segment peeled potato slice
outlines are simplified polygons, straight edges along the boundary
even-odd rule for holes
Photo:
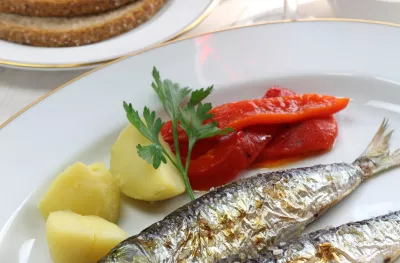
[[[180,175],[171,162],[167,161],[167,165],[162,163],[158,169],[154,169],[152,165],[143,160],[137,153],[137,144],[147,145],[151,142],[146,138],[133,126],[129,124],[121,133],[111,150],[111,160],[110,171],[119,181],[121,191],[126,195],[136,199],[148,201],[155,201],[167,199],[185,192],[185,185]],[[164,144],[165,148],[169,149],[166,143],[160,138],[161,142]],[[169,153],[173,156],[171,152]]]
[[[118,220],[120,211],[120,191],[117,183],[103,163],[95,163],[89,166],[78,162],[68,168],[55,179],[41,201],[39,207],[44,217],[47,218],[51,212],[63,210],[70,210],[82,215],[97,215],[111,222],[115,222]]]
[[[96,216],[84,216],[68,211],[58,211],[50,214],[46,224],[46,237],[52,259],[56,263],[95,263],[103,257],[114,247],[129,236],[125,232],[116,225]]]

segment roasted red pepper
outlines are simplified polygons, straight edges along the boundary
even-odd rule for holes
[[[337,123],[333,116],[328,116],[307,120],[302,122],[288,125],[281,125],[274,138],[268,144],[265,149],[261,152],[256,161],[258,164],[269,160],[274,160],[282,158],[293,157],[302,155],[331,149],[334,143],[338,133],[338,128]],[[295,93],[287,89],[278,87],[274,87],[269,89],[265,95],[266,97],[287,96],[291,96]]]
[[[343,99],[327,96],[322,96],[313,94],[297,95],[290,90],[277,87],[273,87],[267,91],[263,99],[243,101],[221,105],[211,110],[214,115],[213,119],[217,122],[219,127],[235,127],[236,131],[226,136],[210,138],[199,141],[195,146],[192,153],[189,169],[189,179],[194,190],[208,190],[212,187],[219,186],[229,182],[256,160],[261,161],[301,154],[316,150],[326,149],[332,146],[337,134],[337,126],[333,117],[326,117],[346,107],[349,99]],[[187,154],[187,139],[185,133],[180,129],[180,151],[184,164]],[[162,134],[165,140],[173,147],[171,123],[167,121],[162,130]],[[260,123],[265,125],[256,125]]]
[[[191,160],[196,159],[204,154],[205,154],[214,147],[218,143],[218,139],[213,139],[209,138],[207,139],[203,139],[198,141],[193,148],[191,154]],[[179,146],[181,157],[186,158],[188,150],[188,143],[184,142],[180,142]],[[176,153],[174,143],[169,143],[169,145],[174,154]]]
[[[257,157],[271,138],[271,136],[275,131],[275,126],[272,125],[264,126],[259,125],[246,128],[218,139],[214,147],[205,154],[197,158],[190,161],[189,172],[189,177],[192,188],[196,190],[208,190],[212,187],[223,185],[233,180],[238,174],[249,166]]]
[[[315,94],[306,94],[302,95],[296,95],[285,97],[269,98],[265,99],[241,101],[218,106],[211,110],[214,115],[213,120],[215,120],[220,128],[231,127],[238,129],[254,125],[265,124],[271,124],[292,123],[318,117],[331,115],[343,109],[347,106],[349,99],[345,98],[337,98],[330,96],[323,96]]]
[[[270,88],[269,88],[267,92],[266,93],[263,98],[268,98],[283,97],[296,95],[296,93],[288,89],[277,86],[275,86]]]
[[[304,121],[277,133],[273,139],[259,155],[256,161],[257,163],[266,161],[267,160],[274,160],[282,158],[293,157],[331,149],[334,143],[338,133],[337,124],[333,116],[327,116],[329,117],[308,120]]]
[[[245,100],[221,105],[214,108],[209,112],[215,115],[211,119],[217,122],[220,128],[232,127],[237,130],[254,125],[267,124],[272,124],[293,123],[309,119],[328,116],[337,112],[345,108],[349,102],[349,98],[338,98],[330,96],[324,96],[316,94],[304,94],[302,95],[295,95],[284,97],[267,98],[251,100]],[[163,127],[161,133],[165,141],[169,142],[173,142],[171,123],[167,122]],[[183,142],[188,140],[183,130],[179,129],[179,140]]]

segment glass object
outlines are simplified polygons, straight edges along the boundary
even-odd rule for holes
[[[329,5],[332,11],[333,16],[336,17],[348,18],[357,19],[370,20],[400,24],[400,0],[328,0]]]
[[[400,0],[222,0],[220,4],[226,11],[235,13],[233,21],[228,26],[233,26],[246,25],[269,21],[284,20],[309,19],[318,18],[345,18],[395,23],[400,25]]]

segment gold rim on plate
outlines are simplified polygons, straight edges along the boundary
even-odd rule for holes
[[[125,59],[145,52],[151,50],[171,44],[189,39],[198,37],[209,34],[232,30],[243,28],[252,27],[269,24],[291,23],[304,22],[319,22],[323,21],[336,22],[350,22],[365,23],[370,24],[383,25],[395,27],[400,27],[400,24],[398,24],[387,22],[375,21],[371,20],[351,19],[327,18],[323,18],[319,19],[309,19],[287,20],[283,20],[263,22],[250,25],[244,25],[221,29],[183,38],[172,40],[174,41],[165,42],[155,46],[138,51],[133,53],[114,60],[98,67],[88,71],[45,94],[28,105],[19,111],[7,120],[4,123],[0,124],[0,129],[4,128],[8,124],[14,120],[23,113],[36,104],[58,91],[72,83],[90,74],[107,66],[118,62]]]
[[[95,62],[87,63],[61,64],[38,64],[24,63],[8,61],[0,60],[0,65],[9,66],[19,68],[50,69],[71,69],[76,68],[76,69],[94,66],[97,66],[103,64],[107,64],[119,58],[112,59]],[[201,23],[205,18],[209,16],[216,6],[219,4],[220,0],[212,0],[211,2],[202,14],[198,17],[188,26],[178,33],[172,37],[162,42],[164,43],[175,40],[181,36],[185,34]],[[126,56],[122,56],[121,58]]]

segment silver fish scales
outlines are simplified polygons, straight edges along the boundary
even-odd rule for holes
[[[272,250],[251,259],[243,259],[236,257],[232,257],[219,261],[219,263],[314,263],[336,263],[340,262],[345,263],[389,263],[394,261],[400,254],[400,211],[366,220],[346,224],[338,227],[320,230],[303,236],[298,239],[284,245],[277,247]]]
[[[255,176],[237,181],[210,192],[173,212],[161,221],[147,228],[137,235],[129,238],[118,245],[98,263],[124,263],[141,262],[158,263],[181,262],[214,262],[234,254],[250,257],[258,255],[270,246],[298,235],[302,232],[306,225],[315,220],[329,208],[353,191],[364,179],[386,169],[399,165],[400,161],[400,154],[398,150],[389,156],[389,141],[391,133],[386,133],[387,121],[385,120],[365,152],[352,164],[341,163],[286,170],[259,174]]]

